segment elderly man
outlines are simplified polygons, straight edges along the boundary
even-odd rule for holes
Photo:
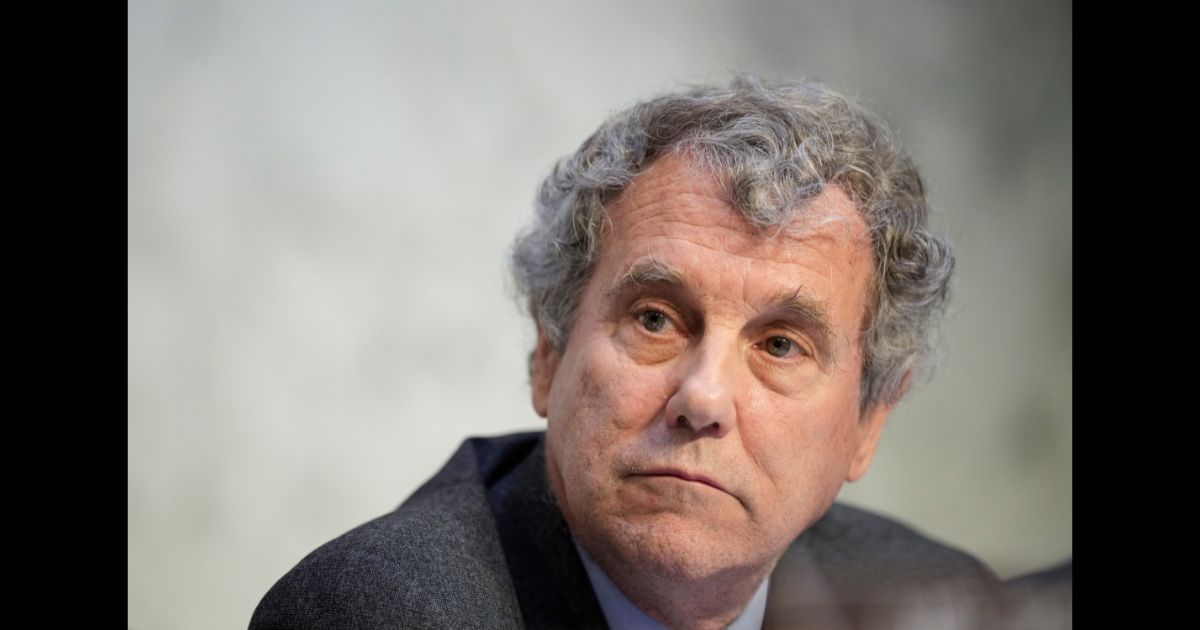
[[[870,624],[919,602],[922,609],[984,595],[996,579],[980,562],[882,517],[833,502],[843,484],[865,475],[887,417],[919,370],[946,300],[953,262],[948,245],[928,230],[924,191],[917,172],[881,121],[844,97],[808,81],[773,86],[744,75],[727,87],[698,87],[646,101],[612,117],[544,180],[533,224],[515,243],[512,267],[538,329],[530,364],[533,408],[547,420],[547,432],[468,440],[439,473],[395,511],[355,529],[311,553],[267,593],[251,620],[251,627],[593,627],[756,628],[772,624],[826,628]]]

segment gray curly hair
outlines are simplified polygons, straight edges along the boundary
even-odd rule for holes
[[[510,260],[518,294],[527,299],[529,311],[556,351],[563,351],[594,262],[606,205],[658,156],[681,152],[718,177],[745,218],[757,227],[781,226],[828,185],[836,185],[856,203],[869,229],[875,266],[863,322],[860,409],[896,402],[903,393],[906,374],[931,356],[937,324],[945,312],[954,262],[949,243],[928,230],[928,209],[922,181],[915,167],[881,119],[848,98],[813,81],[803,80],[771,85],[752,75],[737,75],[728,87],[696,86],[641,102],[610,117],[575,153],[560,160],[542,184],[535,201],[535,221],[516,238]]]

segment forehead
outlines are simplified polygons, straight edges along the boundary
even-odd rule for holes
[[[649,257],[677,268],[682,265],[685,278],[694,282],[731,278],[756,286],[777,285],[774,289],[822,290],[826,294],[852,292],[863,297],[873,269],[869,232],[855,204],[837,186],[827,186],[823,192],[800,207],[780,226],[757,226],[750,223],[733,205],[728,191],[713,177],[693,166],[686,156],[668,155],[658,160],[632,180],[629,186],[609,205],[609,224],[601,244],[597,275],[623,273],[640,260]]]

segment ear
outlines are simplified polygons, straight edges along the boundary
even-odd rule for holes
[[[847,482],[854,482],[861,478],[867,471],[871,462],[883,428],[887,418],[891,411],[907,391],[913,368],[909,368],[904,374],[898,394],[892,402],[877,404],[870,409],[865,416],[859,419],[859,443],[858,448],[851,462],[847,475]]]
[[[548,415],[548,401],[549,395],[560,357],[559,353],[554,349],[547,336],[539,325],[536,346],[531,358],[531,385],[533,406],[538,415],[544,418]]]

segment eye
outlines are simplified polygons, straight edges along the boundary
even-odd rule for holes
[[[668,317],[660,311],[654,310],[645,310],[638,316],[638,320],[645,329],[652,332],[660,332],[665,329],[669,322]]]
[[[780,358],[785,358],[794,352],[799,352],[801,349],[799,345],[786,337],[778,336],[772,336],[764,342],[763,347],[767,352],[773,356]]]

